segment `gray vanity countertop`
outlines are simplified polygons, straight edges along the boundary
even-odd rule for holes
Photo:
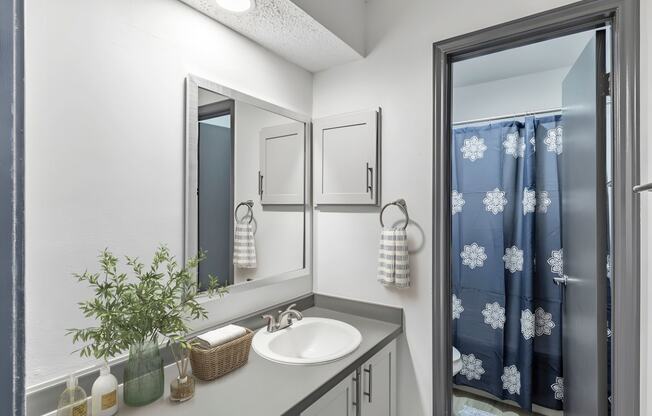
[[[208,416],[268,416],[297,415],[314,401],[316,395],[328,390],[354,371],[361,363],[401,333],[402,329],[399,325],[317,307],[313,307],[304,311],[305,316],[337,319],[350,324],[357,328],[362,335],[362,342],[358,349],[348,356],[335,362],[321,365],[290,365],[275,363],[261,357],[251,349],[248,363],[241,368],[212,382],[197,381],[195,397],[186,403],[176,404],[169,401],[169,383],[176,375],[176,369],[174,365],[166,367],[166,392],[163,398],[149,405],[138,408],[125,407],[121,401],[120,416],[174,416],[185,415]]]

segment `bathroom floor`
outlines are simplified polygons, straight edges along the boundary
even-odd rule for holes
[[[458,416],[543,416],[539,413],[532,413],[523,411],[513,406],[486,398],[481,397],[458,389],[454,389],[453,394],[453,415]]]

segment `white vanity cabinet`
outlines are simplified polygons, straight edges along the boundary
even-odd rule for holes
[[[379,134],[379,111],[373,110],[327,117],[318,119],[313,122],[313,159],[314,175],[313,188],[315,205],[378,205],[380,145]]]
[[[396,340],[393,340],[352,374],[330,390],[303,412],[300,416],[396,416]]]
[[[360,416],[396,416],[396,341],[394,340],[373,357],[363,364],[361,373]]]
[[[347,377],[321,397],[318,401],[311,405],[308,409],[301,413],[301,416],[357,416],[355,404],[356,395],[355,373]]]

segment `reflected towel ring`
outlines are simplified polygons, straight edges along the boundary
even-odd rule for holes
[[[402,229],[405,230],[407,227],[410,220],[408,212],[406,203],[404,199],[398,199],[387,204],[382,207],[380,214],[380,223],[382,227],[385,227],[383,220],[383,214],[386,209],[391,205],[395,205],[402,211],[405,216],[405,223]]]
[[[236,223],[239,223],[240,221],[237,216],[238,210],[241,206],[246,206],[248,210],[248,212],[244,217],[243,215],[242,219],[246,218],[247,215],[249,215],[249,219],[248,224],[250,224],[253,220],[253,212],[252,208],[254,204],[255,203],[251,200],[247,200],[247,201],[239,203],[236,207],[234,212],[234,216]]]

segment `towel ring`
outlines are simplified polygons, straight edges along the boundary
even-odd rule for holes
[[[254,204],[253,200],[248,200],[244,202],[240,202],[236,207],[234,213],[234,218],[237,224],[239,221],[237,216],[238,210],[241,206],[246,206],[248,210],[248,214],[241,218],[243,218],[243,219],[248,215],[249,215],[250,219],[249,218],[248,224],[250,224],[253,220],[253,212],[252,208]]]
[[[383,213],[390,205],[394,205],[398,207],[402,211],[405,216],[405,223],[402,229],[405,230],[407,227],[410,220],[408,212],[406,203],[404,199],[398,199],[387,204],[382,207],[380,214],[380,223],[382,227],[385,227],[383,220]]]

